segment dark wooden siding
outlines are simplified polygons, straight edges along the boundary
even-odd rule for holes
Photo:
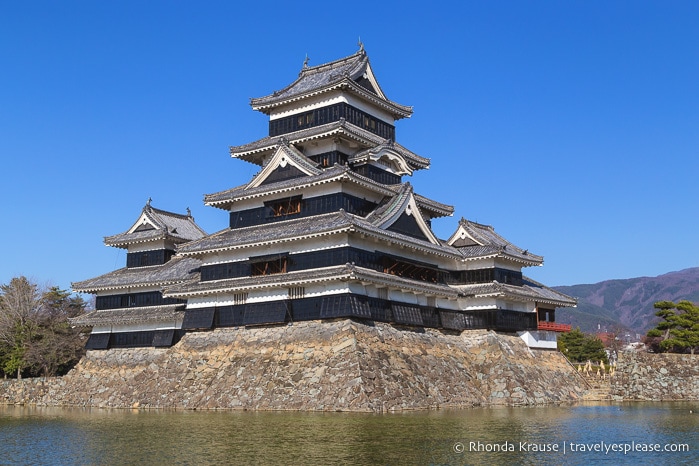
[[[378,321],[416,327],[442,328],[452,330],[477,329],[487,329],[510,332],[536,329],[536,314],[532,312],[523,312],[507,310],[460,311],[442,309],[435,307],[404,303],[349,293],[336,295],[227,306],[222,306],[189,311],[213,316],[211,321],[207,320],[203,328],[207,328],[208,322],[213,322],[215,327],[226,327],[288,323],[298,321],[344,318],[353,318],[370,321]]]
[[[105,296],[96,296],[96,310],[114,309],[132,307],[140,307],[151,306],[186,303],[187,300],[171,298],[163,298],[162,293],[158,291],[151,292],[120,294]]]
[[[273,137],[304,129],[318,126],[337,121],[343,118],[348,122],[384,138],[395,141],[395,127],[377,118],[346,103],[338,103],[309,111],[274,120],[270,120],[269,125],[269,135]]]
[[[392,231],[426,241],[429,241],[421,229],[414,217],[414,215],[419,215],[417,212],[412,215],[408,215],[404,212],[394,223],[387,228],[388,230]]]
[[[182,325],[182,329],[186,330],[191,329],[209,329],[213,327],[215,308],[204,308],[200,309],[186,309]]]
[[[390,185],[401,183],[401,176],[392,173],[370,164],[365,164],[352,169],[357,173],[367,177],[379,183]]]
[[[127,266],[128,268],[158,265],[164,264],[170,260],[175,253],[174,251],[166,249],[162,249],[160,250],[156,250],[128,253],[127,254]]]
[[[338,211],[342,209],[349,213],[361,216],[365,216],[375,209],[378,204],[344,193],[334,193],[328,195],[301,199],[300,212],[281,216],[274,216],[274,205],[295,198],[282,198],[268,202],[262,207],[233,212],[230,213],[230,228],[239,228],[266,224],[291,219],[308,217]]]
[[[320,166],[324,168],[331,167],[336,164],[343,165],[347,164],[348,155],[345,154],[339,151],[332,151],[314,155],[310,155],[307,157],[315,162]]]

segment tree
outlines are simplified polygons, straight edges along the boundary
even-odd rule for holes
[[[74,317],[83,313],[87,304],[78,296],[73,296],[68,292],[54,286],[42,294],[41,305],[42,311],[39,315],[39,325],[35,337],[25,355],[25,360],[34,373],[50,376],[65,372],[77,362],[83,354],[84,342],[79,333],[69,325],[68,318]]]
[[[57,287],[52,287],[43,292],[25,277],[18,277],[11,280],[9,284],[0,286],[0,370],[6,374],[16,374],[17,378],[21,378],[22,374],[51,376],[66,372],[82,357],[84,342],[79,331],[69,326],[68,319],[84,313],[86,305],[83,299]]]
[[[41,297],[37,285],[31,282],[24,276],[11,279],[9,284],[0,286],[0,343],[4,347],[2,353],[4,355],[1,368],[4,373],[17,373],[17,378],[21,378],[22,371],[26,366],[25,354],[36,329],[36,317],[40,310]]]
[[[676,304],[670,301],[659,301],[654,304],[654,308],[658,309],[655,314],[662,319],[655,328],[650,330],[647,334],[647,343],[655,350],[670,352],[684,352],[688,350],[693,355],[699,346],[699,306],[683,299]]]
[[[570,360],[574,362],[601,361],[608,363],[607,355],[602,341],[597,337],[585,334],[578,328],[569,332],[563,333],[558,336],[558,349]]]

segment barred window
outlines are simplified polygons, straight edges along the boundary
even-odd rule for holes
[[[242,292],[244,293],[238,293],[233,295],[233,301],[234,305],[246,304],[248,297],[248,293],[246,292]]]
[[[303,287],[292,287],[288,289],[288,295],[289,299],[301,299],[305,297],[305,288]]]

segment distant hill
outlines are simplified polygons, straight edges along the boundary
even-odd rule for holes
[[[562,323],[568,323],[586,332],[598,332],[598,327],[603,331],[609,331],[620,326],[635,333],[644,334],[657,323],[654,313],[653,303],[663,300],[673,301],[686,300],[699,303],[699,267],[669,273],[655,277],[642,277],[629,279],[609,280],[597,283],[554,287],[557,291],[578,298],[578,308],[562,308],[557,313],[556,320]]]

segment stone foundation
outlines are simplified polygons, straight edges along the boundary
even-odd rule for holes
[[[40,405],[133,408],[366,411],[379,412],[395,410],[504,405],[532,405],[578,401],[587,388],[560,352],[530,350],[519,337],[484,331],[465,331],[458,334],[448,334],[435,329],[409,330],[382,323],[369,325],[348,320],[332,322],[302,322],[287,326],[251,328],[232,328],[186,334],[177,345],[166,349],[143,348],[90,351],[70,373],[60,378],[0,382],[0,403],[30,403]]]
[[[617,364],[617,372],[611,382],[611,394],[615,400],[670,401],[684,401],[699,400],[699,355],[679,354],[656,354],[641,352],[625,352],[620,354]]]

